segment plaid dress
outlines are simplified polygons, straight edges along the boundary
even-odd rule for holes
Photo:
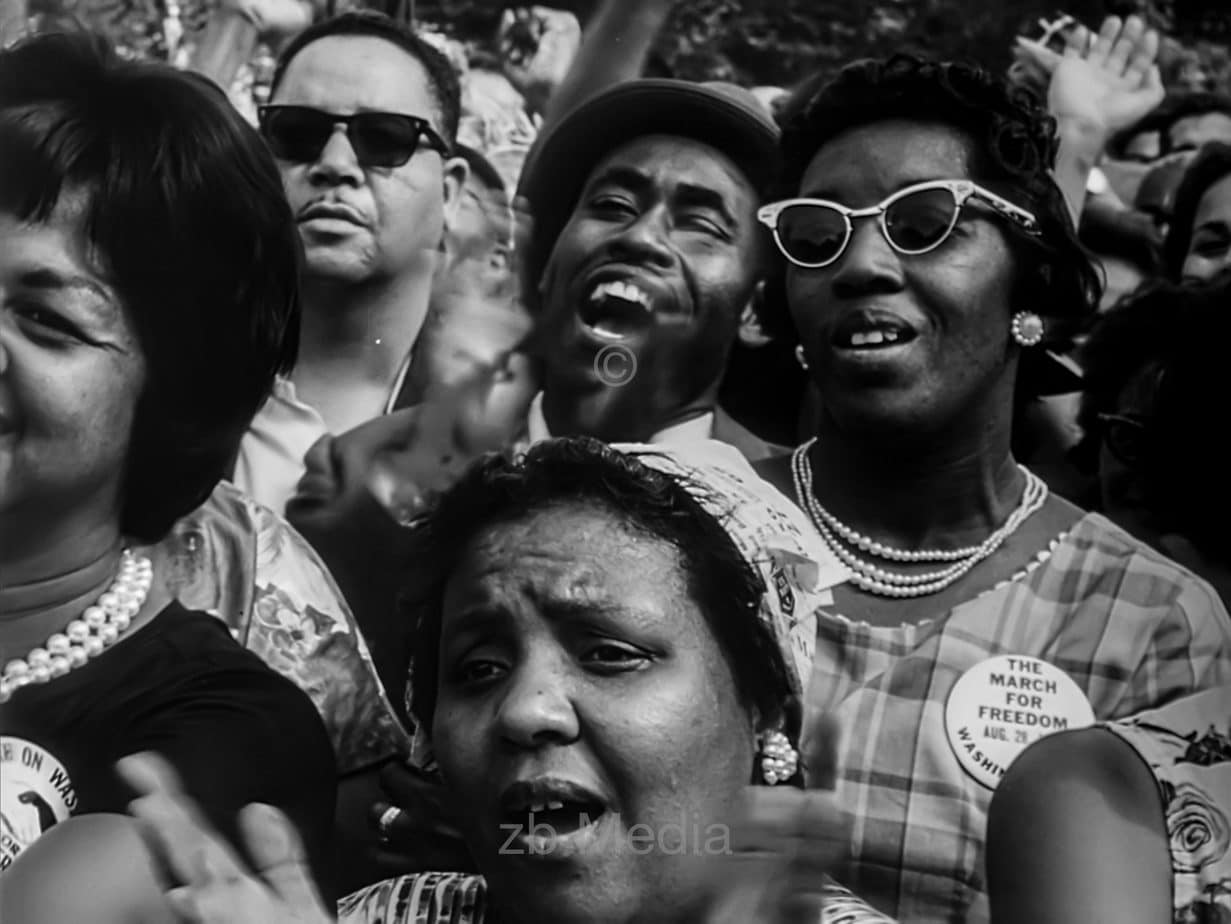
[[[807,701],[835,714],[843,731],[839,793],[854,819],[851,862],[834,874],[848,888],[898,920],[913,922],[980,922],[988,920],[983,851],[991,792],[964,771],[945,733],[945,706],[950,690],[963,673],[993,655],[1026,655],[1041,659],[1065,671],[1086,694],[1097,720],[1118,719],[1164,704],[1195,691],[1231,682],[1231,618],[1209,586],[1097,514],[1087,514],[1073,527],[1048,560],[1020,578],[921,623],[887,628],[855,623],[824,607],[817,612],[817,644]]]

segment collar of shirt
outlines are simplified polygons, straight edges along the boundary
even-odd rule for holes
[[[647,442],[656,445],[678,445],[711,440],[715,416],[712,411],[695,418],[667,427],[651,436]],[[552,437],[542,411],[543,394],[540,392],[533,400],[528,413],[528,437],[530,445]]]
[[[305,470],[304,458],[309,449],[330,432],[317,409],[299,399],[292,380],[280,376],[275,379],[271,395],[256,415],[242,441],[235,469],[234,482],[242,491],[260,503],[280,513],[293,495]],[[408,358],[402,365],[386,403],[384,413],[392,412],[407,375],[410,363]]]

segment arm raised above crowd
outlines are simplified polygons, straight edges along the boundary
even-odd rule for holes
[[[1019,37],[1016,53],[1051,75],[1048,91],[1048,106],[1057,123],[1061,142],[1054,174],[1064,194],[1075,223],[1080,218],[1090,173],[1100,159],[1107,141],[1116,133],[1140,120],[1163,100],[1164,91],[1156,62],[1160,36],[1135,15],[1125,20],[1112,16],[1105,20],[1097,36],[1092,38],[1088,30],[1080,26],[1068,34],[1063,55],[1052,51],[1038,43]]]
[[[587,99],[610,86],[640,77],[653,44],[666,23],[675,4],[672,0],[604,0],[584,30],[581,45],[567,74],[547,104],[542,132]]]

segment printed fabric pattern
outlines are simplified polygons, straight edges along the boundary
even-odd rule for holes
[[[1196,924],[1231,921],[1231,714],[1231,686],[1209,690],[1123,721],[1103,725],[1133,747],[1156,776],[1164,810],[1173,872],[1174,924]]]
[[[381,685],[365,641],[352,614],[322,561],[308,544],[287,522],[228,483],[222,483],[201,508],[179,521],[164,542],[172,565],[171,590],[187,608],[205,611],[223,620],[239,642],[262,658],[272,668],[297,684],[312,700],[323,717],[342,775],[409,752],[409,736],[398,720]]]

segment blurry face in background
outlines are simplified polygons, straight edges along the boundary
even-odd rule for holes
[[[146,364],[126,312],[92,250],[85,233],[83,199],[65,194],[46,222],[32,225],[0,211],[0,524],[0,545],[13,529],[27,540],[63,525],[62,517],[71,516],[78,532],[118,526],[123,480],[138,400],[145,381]]]
[[[1220,112],[1213,112],[1184,117],[1172,124],[1168,131],[1171,152],[1188,150],[1195,151],[1207,142],[1216,141],[1231,143],[1231,116]]]
[[[1188,252],[1182,268],[1183,279],[1202,280],[1210,278],[1231,265],[1231,173],[1208,187],[1201,199],[1195,217]]]
[[[1123,147],[1123,160],[1146,163],[1156,160],[1161,154],[1161,140],[1160,133],[1155,131],[1136,133]]]
[[[488,188],[472,172],[463,187],[455,216],[445,234],[445,255],[436,271],[427,319],[418,338],[409,375],[407,399],[413,403],[424,398],[428,384],[451,385],[470,377],[481,366],[493,364],[522,340],[530,328],[531,320],[520,298],[512,258],[513,215],[505,192]]]
[[[446,163],[438,152],[421,144],[409,161],[401,167],[361,167],[344,131],[337,129],[312,163],[279,162],[288,199],[297,217],[305,251],[307,276],[342,283],[360,283],[433,270],[447,214],[452,212],[465,171],[452,162]],[[270,103],[305,106],[344,116],[363,111],[382,111],[422,117],[441,133],[439,110],[426,70],[414,57],[389,41],[370,36],[332,36],[310,43],[293,58]]]

